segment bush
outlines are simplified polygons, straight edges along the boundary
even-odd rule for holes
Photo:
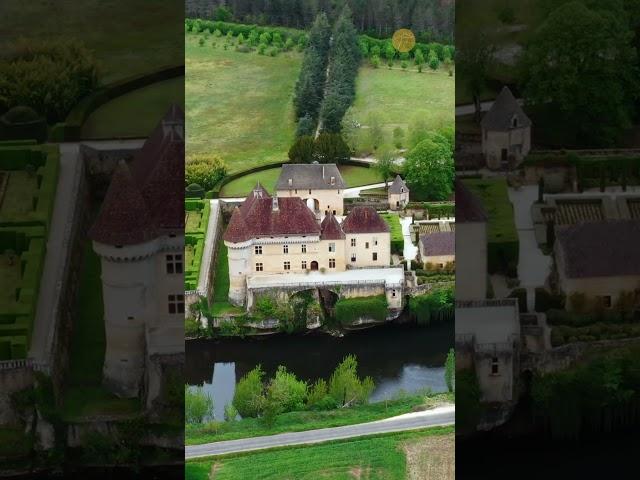
[[[360,319],[369,319],[377,321],[384,321],[387,315],[388,303],[385,295],[351,298],[347,299],[343,298],[337,301],[335,307],[335,315],[337,320],[341,325],[346,326],[350,325]]]
[[[337,407],[337,403],[328,393],[328,383],[323,379],[318,379],[314,384],[309,387],[307,399],[307,408],[311,410],[329,410]]]
[[[535,312],[546,312],[551,309],[563,309],[565,302],[565,296],[562,294],[553,294],[549,292],[543,288],[535,288]]]
[[[263,383],[264,372],[259,364],[240,379],[236,386],[233,402],[234,406],[242,417],[246,418],[253,417],[257,417],[263,412],[265,398],[263,392],[264,388]]]
[[[98,69],[97,62],[91,53],[80,43],[68,41],[50,41],[44,42],[32,42],[22,41],[17,44],[13,53],[0,63],[0,110],[8,110],[17,106],[26,106],[43,115],[51,123],[62,121],[79,101],[95,90],[98,85]]]
[[[307,394],[307,383],[297,379],[293,373],[288,372],[284,366],[279,366],[274,378],[269,383],[266,390],[266,397],[268,402],[273,402],[278,405],[281,413],[295,411],[303,410]]]
[[[441,288],[427,294],[410,297],[409,302],[409,310],[412,316],[420,325],[427,325],[441,323],[454,320],[454,293],[453,288]]]
[[[204,189],[209,190],[213,188],[226,174],[226,166],[223,160],[215,154],[209,154],[202,153],[198,154],[192,154],[188,156],[185,165],[185,186],[192,184],[196,184],[201,185]]]
[[[205,392],[202,386],[185,386],[185,421],[189,424],[197,424],[202,423],[204,419],[211,416],[213,411],[213,400],[208,393]]]
[[[349,354],[337,367],[331,376],[328,385],[328,393],[335,401],[338,406],[349,406],[366,403],[375,387],[374,383],[370,376],[360,380],[357,374],[357,368],[358,364],[355,356]]]

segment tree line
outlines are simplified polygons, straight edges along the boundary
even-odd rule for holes
[[[186,5],[186,15],[227,21],[231,20],[262,25],[278,25],[295,28],[306,28],[312,25],[317,15],[323,12],[332,20],[338,18],[344,7],[348,6],[353,13],[354,25],[358,32],[381,38],[391,36],[394,31],[400,28],[409,28],[415,33],[418,40],[424,42],[432,42],[453,43],[455,24],[455,3],[451,0],[187,0]]]

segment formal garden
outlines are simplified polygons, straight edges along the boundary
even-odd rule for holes
[[[185,199],[185,249],[184,266],[185,290],[195,290],[198,284],[201,265],[203,258],[203,254],[210,211],[210,204],[209,200]]]
[[[59,154],[57,148],[50,146],[38,146],[30,144],[0,146],[0,289],[2,293],[0,300],[0,360],[25,358],[29,349],[31,331],[35,316],[41,277],[46,250],[46,239],[52,213],[59,166]]]

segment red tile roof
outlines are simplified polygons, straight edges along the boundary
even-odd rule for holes
[[[274,209],[274,202],[267,192],[258,184],[245,200],[240,208],[236,208],[233,213],[223,239],[231,243],[240,243],[253,238],[274,236],[315,235],[320,235],[320,228],[313,213],[307,206],[303,200],[298,197],[277,198],[277,209]]]
[[[387,224],[384,220],[373,207],[356,206],[346,217],[342,224],[342,228],[345,233],[370,233],[389,232],[389,228]]]
[[[321,240],[333,240],[344,239],[345,235],[340,225],[337,220],[333,214],[329,213],[324,218],[321,224]]]
[[[184,115],[180,108],[173,105],[135,156],[129,167],[122,161],[115,172],[96,221],[89,231],[89,237],[97,242],[112,245],[131,245],[145,242],[167,233],[181,233],[184,229]]]

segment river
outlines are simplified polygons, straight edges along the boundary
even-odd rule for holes
[[[242,376],[260,363],[268,376],[273,375],[279,365],[284,365],[301,379],[312,382],[319,378],[328,379],[339,362],[348,354],[355,354],[358,360],[360,376],[372,376],[376,386],[370,401],[378,401],[392,398],[401,391],[413,392],[428,388],[434,391],[446,391],[443,367],[448,350],[454,345],[453,324],[429,327],[391,324],[350,334],[342,338],[332,337],[325,334],[285,335],[245,339],[189,340],[186,346],[186,380],[189,385],[204,385],[205,390],[214,398],[214,419],[223,419],[225,405],[232,401],[236,383]]]

